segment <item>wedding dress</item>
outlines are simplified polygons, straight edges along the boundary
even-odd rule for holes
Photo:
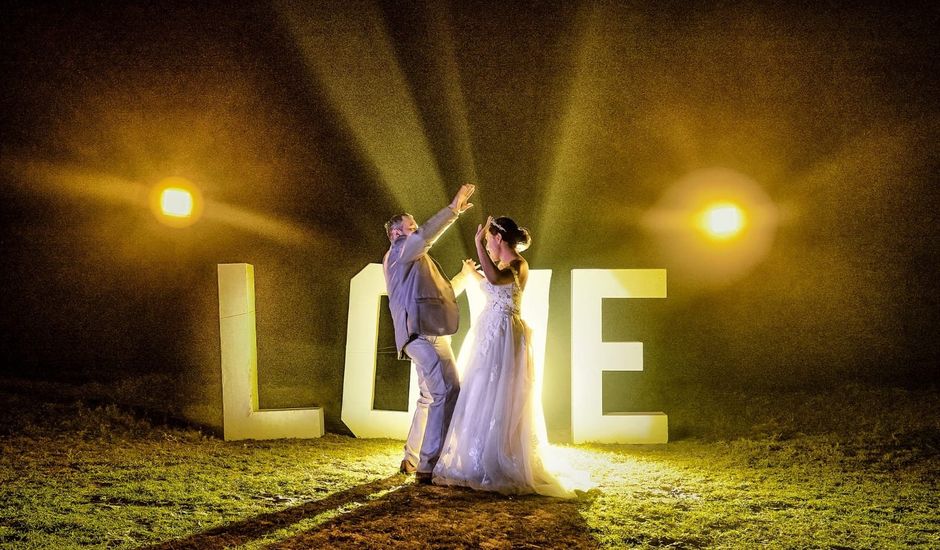
[[[460,393],[440,458],[433,472],[433,483],[441,485],[458,485],[507,494],[537,493],[562,498],[574,498],[576,489],[586,491],[593,486],[586,473],[548,464],[548,447],[540,395],[533,391],[535,376],[531,344],[531,328],[520,318],[521,290],[514,270],[514,282],[495,286],[484,278],[479,283],[486,296],[486,304],[476,320],[461,353],[470,355],[457,360],[465,365]]]

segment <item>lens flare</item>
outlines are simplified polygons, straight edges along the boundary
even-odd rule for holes
[[[643,227],[654,237],[657,260],[670,268],[671,284],[684,286],[685,290],[717,288],[728,285],[745,276],[767,257],[774,242],[780,218],[778,207],[756,181],[740,172],[723,168],[708,168],[688,173],[667,189],[660,198],[641,218]]]

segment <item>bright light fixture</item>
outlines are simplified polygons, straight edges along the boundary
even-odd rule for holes
[[[193,212],[194,204],[193,196],[191,192],[185,189],[177,187],[170,187],[162,190],[160,197],[160,207],[164,215],[179,218],[187,218],[191,216]]]
[[[741,232],[745,225],[745,216],[743,210],[735,204],[726,202],[724,203],[715,203],[705,208],[700,217],[700,227],[706,234],[715,239],[722,240],[732,238]]]
[[[168,177],[153,187],[150,193],[150,206],[153,213],[160,222],[168,226],[180,228],[190,226],[200,218],[203,206],[201,192],[189,180],[179,177]]]

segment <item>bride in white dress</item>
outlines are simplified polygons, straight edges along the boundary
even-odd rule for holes
[[[531,345],[531,329],[520,317],[521,298],[528,276],[528,263],[519,253],[530,245],[529,233],[507,217],[489,218],[485,225],[477,227],[476,246],[484,275],[475,270],[471,260],[464,261],[464,270],[476,278],[486,296],[486,304],[473,325],[468,357],[461,357],[460,363],[466,363],[459,396],[440,459],[433,471],[433,483],[440,485],[458,485],[507,494],[537,493],[562,498],[574,498],[577,490],[585,491],[593,487],[586,473],[546,465],[547,444],[541,398],[533,390],[535,374]]]

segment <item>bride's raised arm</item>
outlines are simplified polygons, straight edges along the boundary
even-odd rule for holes
[[[491,284],[498,285],[506,284],[513,281],[514,277],[511,269],[507,268],[500,270],[497,265],[491,258],[486,249],[486,244],[485,240],[493,219],[490,215],[485,224],[479,226],[475,238],[476,247],[479,259],[484,275]]]

